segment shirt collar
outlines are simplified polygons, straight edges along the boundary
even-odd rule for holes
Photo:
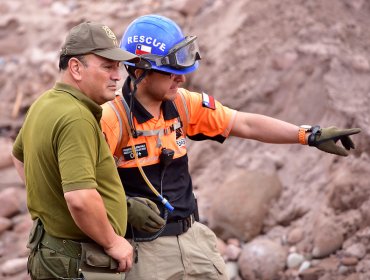
[[[136,119],[140,124],[146,122],[151,119],[154,118],[134,96],[134,99],[132,111],[133,114]],[[178,111],[177,110],[173,102],[169,100],[167,100],[162,102],[161,108],[163,113],[164,120],[168,120],[173,119],[179,117]],[[132,94],[130,86],[131,82],[131,78],[127,77],[122,89],[122,93],[128,105],[129,105],[132,97]]]
[[[71,95],[77,99],[86,107],[90,110],[99,123],[102,116],[102,110],[101,106],[96,103],[80,91],[72,86],[64,83],[58,82],[54,85],[54,90],[59,91],[65,92]]]

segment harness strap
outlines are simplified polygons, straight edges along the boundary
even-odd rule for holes
[[[180,117],[181,121],[183,124],[183,128],[184,136],[188,135],[187,134],[187,130],[189,122],[189,112],[187,104],[183,93],[180,90],[179,94],[181,98],[183,106],[177,107],[175,108],[178,110]]]
[[[124,143],[125,142],[128,142],[128,137],[126,134],[122,133],[123,129],[123,127],[122,118],[118,116],[120,116],[120,112],[118,112],[119,108],[120,107],[116,105],[116,101],[115,99],[113,100],[108,102],[109,106],[112,108],[116,115],[119,122],[119,132],[117,144],[116,148],[113,155],[117,165],[119,158],[120,143],[125,139]]]
[[[120,130],[119,137],[114,155],[117,164],[120,157],[121,150],[120,152],[121,147],[127,146],[129,142],[129,138],[128,134],[124,133],[124,126],[130,126],[129,125],[130,115],[130,110],[128,105],[125,99],[121,95],[117,95],[117,96],[114,100],[107,102],[112,108],[116,115],[119,122],[119,126]],[[157,136],[157,147],[161,147],[161,138],[163,135],[167,135],[178,129],[182,127],[185,137],[186,133],[187,126],[189,122],[189,114],[185,98],[181,92],[179,92],[182,100],[182,106],[176,107],[180,116],[178,123],[173,124],[168,127],[160,129],[152,130],[137,130],[137,134],[140,136]],[[119,103],[123,104],[121,107]],[[130,129],[129,127],[126,129]],[[126,119],[127,121],[123,120]]]

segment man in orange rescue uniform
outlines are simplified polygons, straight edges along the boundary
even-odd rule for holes
[[[298,126],[262,115],[240,112],[224,106],[205,93],[199,94],[179,87],[185,80],[185,75],[196,70],[199,64],[200,56],[196,36],[184,36],[178,25],[166,17],[155,15],[147,15],[138,18],[129,25],[121,41],[120,47],[124,50],[140,56],[142,60],[141,64],[125,63],[129,75],[122,89],[122,94],[117,95],[115,100],[105,104],[103,108],[102,128],[115,159],[119,174],[128,197],[128,220],[130,224],[126,236],[132,243],[135,249],[136,257],[132,270],[127,274],[127,279],[227,279],[224,262],[216,248],[216,237],[210,229],[197,221],[197,206],[193,194],[191,178],[189,174],[186,144],[186,136],[193,140],[214,140],[222,143],[229,135],[271,143],[299,143],[316,147],[323,151],[343,156],[347,155],[349,150],[354,147],[349,135],[359,133],[360,129],[321,128],[317,126]],[[336,144],[339,139],[345,148]]]

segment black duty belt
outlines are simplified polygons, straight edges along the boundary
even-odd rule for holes
[[[183,219],[177,220],[168,220],[164,229],[160,235],[157,237],[170,236],[175,236],[180,235],[188,231],[188,230],[192,225],[195,221],[194,213],[190,215],[190,216]],[[131,230],[129,225],[125,237],[127,239],[133,239],[133,237],[138,238],[150,238],[153,234],[154,233],[149,233],[136,230],[131,226],[132,230]]]

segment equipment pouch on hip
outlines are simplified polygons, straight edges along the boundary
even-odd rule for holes
[[[44,229],[40,219],[38,217],[35,221],[34,219],[33,225],[30,232],[28,241],[27,246],[31,251],[31,252],[35,250],[39,244],[42,238],[44,233]]]
[[[105,253],[103,248],[98,245],[94,243],[81,243],[82,247],[81,261],[80,268],[85,280],[121,280],[125,279],[125,274],[117,272],[118,264],[116,261]]]

